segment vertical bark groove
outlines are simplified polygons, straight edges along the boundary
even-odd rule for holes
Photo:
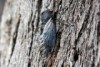
[[[11,52],[10,59],[12,55],[15,47],[17,37],[18,33],[18,30],[20,22],[20,16],[18,22],[19,23],[17,23],[14,34],[13,33],[14,37],[13,35],[13,40],[12,45],[13,43],[11,50],[12,48]]]

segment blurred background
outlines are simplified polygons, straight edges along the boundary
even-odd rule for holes
[[[3,10],[4,5],[5,1],[6,0],[0,0],[0,20],[1,22],[1,17]]]

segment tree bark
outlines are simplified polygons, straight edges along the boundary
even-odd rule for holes
[[[0,31],[1,35],[0,40],[0,66],[3,67],[100,67],[100,1],[98,0],[55,0],[55,7],[57,10],[57,12],[54,21],[56,22],[53,24],[50,22],[48,22],[47,27],[45,26],[42,27],[48,30],[44,31],[48,34],[51,34],[48,39],[44,36],[45,37],[41,39],[41,31],[42,23],[40,19],[40,16],[43,11],[48,8],[48,7],[51,3],[51,0],[7,0],[5,6],[3,13],[2,19],[1,20]],[[57,36],[52,39],[51,37],[52,42],[54,39],[55,38],[56,40],[56,44],[48,43],[54,47],[46,46],[49,44],[45,41],[48,40],[49,40],[51,35],[55,35]],[[54,32],[50,32],[50,30],[54,30]],[[50,27],[49,25],[50,23]]]

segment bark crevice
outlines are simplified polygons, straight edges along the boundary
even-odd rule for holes
[[[90,14],[92,9],[93,1],[94,0],[91,0],[90,5],[90,6],[87,13],[86,14],[84,19],[84,23],[83,23],[81,28],[78,34],[78,36],[75,41],[75,45],[77,45],[78,41],[79,41],[82,34],[87,28],[87,26],[89,23]]]
[[[19,20],[16,26],[16,27],[15,31],[13,35],[13,40],[12,47],[11,50],[12,48],[11,52],[12,50],[10,57],[13,55],[14,50],[15,46],[18,33],[19,26],[20,22],[20,18],[19,16]]]

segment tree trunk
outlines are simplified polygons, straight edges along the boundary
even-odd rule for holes
[[[100,67],[100,1],[98,0],[55,0],[55,7],[57,10],[57,12],[54,21],[56,22],[54,23],[48,22],[48,25],[46,22],[47,27],[46,26],[42,26],[42,21],[41,23],[40,17],[41,13],[46,9],[47,9],[50,4],[51,4],[51,0],[7,0],[5,6],[3,13],[3,14],[0,27],[1,27],[0,34],[1,32],[0,43],[0,66],[3,67]],[[41,34],[41,27],[43,27],[45,31],[47,34],[48,40],[46,37],[43,33]],[[41,39],[41,35],[43,35],[44,35],[44,38]],[[53,42],[56,38],[56,43],[53,43]],[[49,39],[51,40],[50,43],[48,43]],[[56,36],[56,37],[54,36],[55,34]],[[47,45],[50,44],[49,46]],[[52,35],[52,39],[51,37]]]

